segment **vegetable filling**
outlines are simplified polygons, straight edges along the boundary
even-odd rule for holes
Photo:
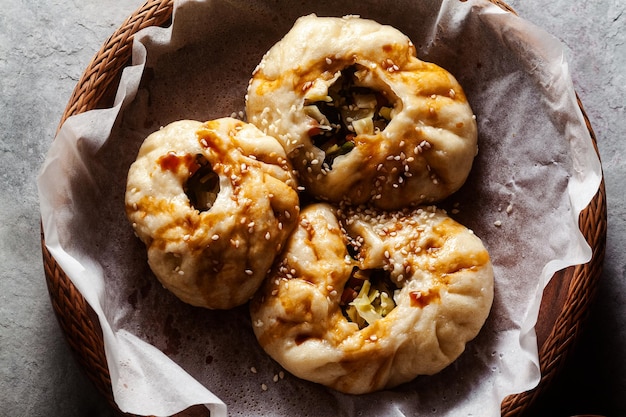
[[[341,297],[341,305],[344,315],[348,320],[357,324],[360,330],[382,318],[388,315],[396,306],[393,297],[394,292],[396,288],[390,279],[388,272],[381,269],[362,270],[356,267],[352,271],[351,276],[347,282]]]
[[[355,144],[354,140],[357,135],[373,135],[385,129],[391,119],[393,106],[384,94],[367,87],[359,86],[359,81],[365,77],[366,70],[354,65],[343,69],[336,79],[329,87],[326,95],[320,94],[306,94],[305,99],[305,111],[311,120],[309,135],[316,146],[326,153],[324,162],[330,170],[335,158],[348,153],[354,148]]]
[[[195,158],[195,163],[193,167],[191,175],[184,186],[184,192],[188,197],[192,206],[196,209],[201,212],[210,210],[216,200],[220,190],[219,177],[213,170],[210,164],[203,155],[197,154]]]

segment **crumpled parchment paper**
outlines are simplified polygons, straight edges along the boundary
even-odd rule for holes
[[[602,171],[575,97],[562,45],[546,32],[484,0],[299,2],[285,0],[249,2],[236,0],[176,1],[173,24],[170,28],[147,28],[135,36],[132,65],[124,69],[113,108],[86,112],[68,119],[54,140],[38,180],[43,225],[48,249],[98,315],[102,328],[115,401],[122,411],[140,415],[170,415],[195,404],[206,404],[213,416],[235,415],[305,416],[369,415],[384,416],[453,415],[498,416],[503,397],[533,388],[540,379],[535,328],[543,289],[556,270],[589,261],[591,252],[577,226],[578,215],[597,191]],[[344,395],[288,375],[260,349],[252,332],[246,305],[229,311],[210,311],[186,306],[161,287],[149,270],[144,247],[134,235],[124,215],[124,193],[127,172],[144,137],[161,126],[180,119],[208,120],[233,114],[242,118],[247,81],[263,54],[288,31],[297,17],[314,12],[323,17],[356,14],[395,26],[409,36],[417,48],[419,58],[437,63],[454,74],[463,86],[478,120],[480,151],[467,184],[442,204],[450,214],[481,237],[491,254],[496,274],[496,294],[491,314],[481,332],[458,360],[437,375],[420,377],[395,389],[361,396]]]

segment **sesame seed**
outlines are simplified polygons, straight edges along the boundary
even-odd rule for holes
[[[250,370],[253,374],[257,374],[257,370],[254,366],[250,368]]]
[[[498,227],[502,226],[502,222],[500,220],[496,220],[494,223],[494,226]]]
[[[268,388],[266,384],[264,382],[262,385],[261,383],[261,388],[263,391],[267,391]]]
[[[266,240],[270,240],[271,239],[271,235],[270,232],[268,232],[265,234],[265,238]]]
[[[215,241],[219,240],[220,236],[218,234],[214,234],[211,238],[214,242]]]
[[[253,271],[249,269],[247,269],[246,268],[245,273],[250,276],[253,275]]]
[[[275,374],[273,378],[273,382],[276,382],[274,383],[278,382],[279,378],[278,374]]]

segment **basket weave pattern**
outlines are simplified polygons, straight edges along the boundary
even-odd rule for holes
[[[590,204],[581,214],[579,221],[581,230],[593,250],[593,257],[589,263],[573,267],[559,273],[570,282],[562,309],[556,312],[553,325],[546,334],[539,351],[542,378],[538,387],[533,390],[507,397],[502,404],[502,415],[507,417],[522,416],[550,384],[564,366],[585,321],[590,303],[593,299],[597,281],[600,277],[605,248],[606,228],[606,207],[604,182]],[[104,350],[102,334],[96,315],[45,247],[45,235],[41,234],[44,269],[46,280],[53,308],[66,339],[82,369],[113,408],[117,410],[112,393],[111,382]],[[133,37],[141,29],[151,26],[162,26],[171,21],[174,0],[148,0],[118,28],[103,45],[87,67],[73,92],[59,126],[69,117],[92,109],[105,107],[124,67],[130,63]],[[498,0],[490,0],[508,12],[515,12],[505,3]],[[596,139],[588,119],[584,116],[595,147]]]

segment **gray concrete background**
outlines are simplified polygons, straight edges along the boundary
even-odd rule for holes
[[[0,0],[0,176],[0,265],[4,266],[0,280],[0,416],[109,416],[113,414],[75,364],[54,316],[46,289],[41,258],[39,228],[39,211],[35,177],[42,163],[72,89],[90,59],[104,41],[142,1],[138,0],[74,0],[68,1]],[[591,309],[591,320],[568,368],[534,411],[533,415],[567,416],[586,413],[620,416],[626,415],[626,257],[624,250],[626,233],[626,173],[625,156],[626,113],[626,2],[622,0],[512,0],[508,3],[522,16],[556,36],[565,45],[575,85],[597,135],[607,188],[609,223],[605,269],[599,286],[598,299]]]

